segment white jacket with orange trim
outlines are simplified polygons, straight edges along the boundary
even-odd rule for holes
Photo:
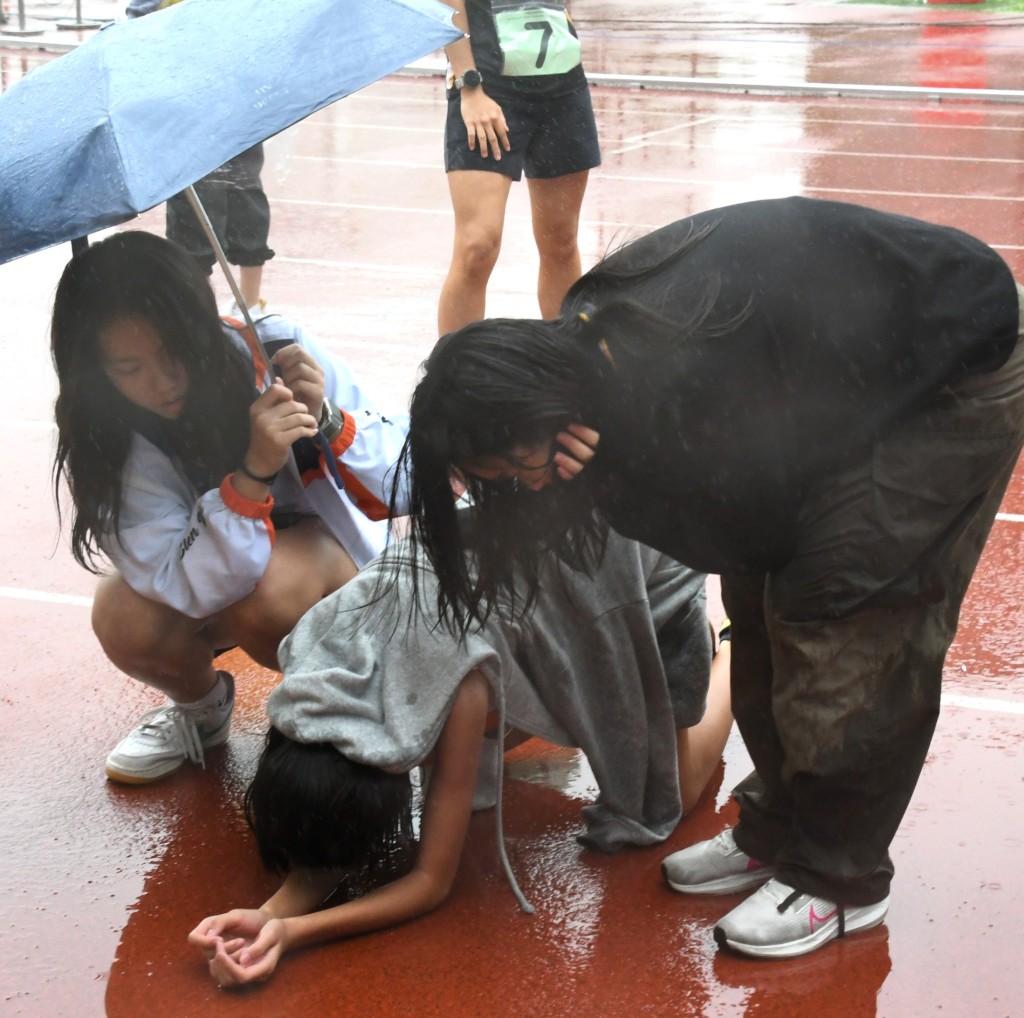
[[[345,364],[311,340],[299,326],[277,315],[254,322],[265,347],[295,342],[307,349],[324,371],[325,394],[344,414],[344,427],[331,446],[345,487],[339,488],[323,460],[301,476],[292,456],[273,482],[270,499],[263,504],[240,497],[226,477],[219,488],[199,493],[178,463],[141,434],[135,433],[125,468],[119,533],[104,540],[102,549],[133,590],[196,619],[212,616],[251,593],[267,567],[275,537],[271,510],[319,516],[360,568],[383,549],[387,534],[387,504],[391,472],[408,430],[408,414],[385,415],[376,410]],[[225,325],[225,332],[244,346],[241,334]]]

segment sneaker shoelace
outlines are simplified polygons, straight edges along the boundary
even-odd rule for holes
[[[719,848],[724,850],[728,855],[734,851],[745,855],[748,861],[747,866],[748,871],[766,868],[769,864],[763,862],[743,852],[736,843],[731,829],[727,829],[718,835],[714,840]]]
[[[794,890],[777,905],[777,910],[780,915],[784,913],[797,899],[804,895],[802,891]],[[845,937],[845,909],[838,905],[836,909],[836,914],[838,922],[838,931],[837,936],[841,939]]]
[[[192,714],[178,707],[159,708],[143,718],[139,726],[140,734],[168,741],[173,740],[176,746],[183,752],[187,759],[205,769],[205,763],[201,738],[196,721]]]
[[[731,829],[727,828],[714,838],[715,847],[725,856],[730,856],[735,853],[740,853],[745,855],[736,843]],[[748,860],[756,864],[755,869],[765,865],[747,855]]]

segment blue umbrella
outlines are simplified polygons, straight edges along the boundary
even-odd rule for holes
[[[126,221],[183,190],[229,159],[331,103],[459,37],[451,22],[452,9],[434,0],[189,0],[139,19],[111,25],[72,52],[29,73],[0,99],[0,263]]]

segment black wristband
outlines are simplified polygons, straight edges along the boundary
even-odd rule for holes
[[[248,469],[243,461],[239,466],[238,470],[245,476],[254,481],[270,486],[278,475],[278,471],[268,476],[260,476],[256,475]]]

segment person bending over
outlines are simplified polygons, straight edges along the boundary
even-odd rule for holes
[[[888,907],[893,868],[888,850],[918,780],[938,715],[944,657],[956,631],[959,609],[1020,451],[1024,432],[1024,345],[1020,341],[1019,287],[998,253],[961,231],[855,205],[794,197],[728,206],[681,219],[614,252],[574,284],[556,321],[491,320],[470,325],[438,342],[415,391],[403,468],[408,468],[414,540],[425,550],[439,577],[441,611],[462,628],[509,583],[514,565],[535,586],[538,562],[555,553],[571,558],[592,539],[594,510],[617,530],[699,570],[721,574],[725,609],[733,624],[732,703],[756,771],[735,792],[741,811],[735,830],[665,860],[670,886],[686,893],[722,893],[764,885],[716,925],[721,944],[754,956],[783,957],[812,951],[834,938],[882,922]],[[468,561],[447,493],[452,474],[462,479],[480,511],[485,533]]]

